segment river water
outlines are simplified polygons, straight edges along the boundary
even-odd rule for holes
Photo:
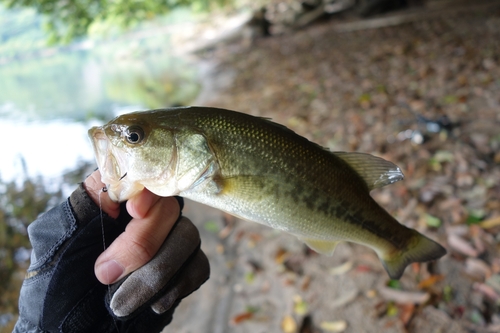
[[[203,64],[185,53],[173,52],[172,33],[176,29],[168,29],[168,24],[157,29],[153,26],[108,38],[97,38],[80,41],[69,46],[40,47],[40,36],[34,36],[21,29],[37,29],[38,16],[21,11],[8,11],[0,10],[0,42],[0,131],[3,142],[1,148],[0,179],[5,181],[37,176],[51,179],[94,159],[87,135],[88,128],[105,122],[118,115],[129,111],[192,104],[202,89]],[[188,21],[188,13],[183,12],[173,19],[174,23]],[[14,42],[23,43],[27,38],[26,47],[20,47]]]

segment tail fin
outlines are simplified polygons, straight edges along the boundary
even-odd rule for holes
[[[446,251],[444,247],[414,230],[412,230],[413,236],[409,241],[407,247],[391,254],[380,258],[384,267],[391,279],[399,279],[402,275],[407,265],[413,262],[425,262],[438,259],[446,254]]]

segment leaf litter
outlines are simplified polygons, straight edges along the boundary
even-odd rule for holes
[[[403,181],[372,192],[373,196],[402,223],[424,233],[447,247],[449,254],[437,262],[411,265],[402,278],[398,290],[387,285],[388,278],[370,250],[353,244],[341,244],[332,258],[315,255],[294,239],[280,236],[259,226],[231,223],[220,236],[224,241],[247,242],[239,254],[243,263],[253,262],[247,257],[259,258],[259,279],[253,279],[241,304],[255,300],[274,304],[267,323],[263,331],[296,332],[301,322],[312,319],[312,326],[327,331],[413,332],[436,331],[471,332],[494,332],[500,325],[500,130],[500,9],[481,12],[453,14],[391,27],[347,33],[333,33],[334,19],[287,35],[258,39],[249,44],[236,42],[207,51],[203,56],[220,61],[217,68],[221,75],[227,70],[235,73],[233,81],[206,104],[269,117],[333,151],[360,151],[374,154],[392,161],[402,168],[406,177]],[[234,327],[250,325],[255,314],[234,307]]]

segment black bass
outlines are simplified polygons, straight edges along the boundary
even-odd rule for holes
[[[447,252],[442,246],[417,232],[402,225],[376,203],[369,193],[373,189],[404,179],[398,166],[381,158],[361,153],[331,152],[302,137],[285,127],[269,120],[229,110],[201,107],[185,107],[129,113],[118,117],[101,127],[95,127],[89,130],[100,172],[111,198],[116,201],[128,200],[144,188],[160,196],[179,195],[219,209],[246,220],[257,222],[293,234],[317,252],[332,255],[337,244],[342,241],[355,242],[372,248],[378,255],[391,278],[399,279],[408,264],[438,259]]]

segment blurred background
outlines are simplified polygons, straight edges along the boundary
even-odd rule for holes
[[[376,200],[402,223],[442,243],[449,253],[436,263],[412,264],[400,281],[390,281],[372,250],[351,244],[341,244],[332,258],[316,255],[295,238],[256,224],[244,222],[190,201],[184,212],[198,225],[212,268],[211,279],[198,291],[182,302],[166,332],[500,332],[500,10],[500,0],[231,0],[125,1],[121,2],[0,0],[0,132],[2,136],[0,174],[0,332],[10,332],[17,318],[17,298],[31,252],[25,229],[38,215],[65,199],[95,166],[86,130],[125,112],[181,105],[217,106],[271,118],[331,150],[368,152],[396,163],[405,172],[405,180],[372,193]]]

